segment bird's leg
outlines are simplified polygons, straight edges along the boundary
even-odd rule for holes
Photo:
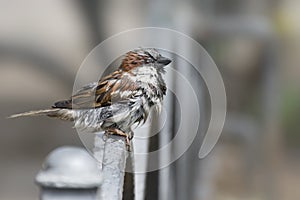
[[[131,147],[130,143],[131,137],[130,139],[131,133],[128,134],[118,129],[114,128],[110,128],[106,130],[105,133],[107,135],[116,135],[120,136],[125,137],[125,143],[128,151],[131,151]],[[131,130],[130,132],[132,132]]]
[[[131,129],[128,134],[129,140],[132,140],[134,136],[134,133]]]

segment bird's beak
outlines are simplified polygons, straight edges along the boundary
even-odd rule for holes
[[[172,62],[171,60],[165,57],[162,56],[158,58],[157,63],[161,64],[161,65],[165,66]]]

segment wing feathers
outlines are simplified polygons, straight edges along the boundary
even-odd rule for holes
[[[137,88],[136,83],[131,80],[126,76],[123,76],[123,71],[119,70],[103,78],[98,82],[88,85],[84,87],[72,96],[69,100],[59,101],[54,104],[53,108],[79,109],[95,108],[112,105],[112,102],[117,102],[126,99],[130,98],[134,93]]]

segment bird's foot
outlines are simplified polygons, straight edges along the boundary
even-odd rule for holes
[[[118,129],[110,128],[111,129],[107,129],[104,134],[108,136],[109,135],[116,135],[120,136],[125,137],[125,143],[127,151],[129,151],[130,153],[131,149],[131,145],[130,141],[133,137],[133,133],[132,131],[129,133],[128,134]]]

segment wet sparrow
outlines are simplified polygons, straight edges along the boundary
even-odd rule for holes
[[[76,128],[87,130],[92,132],[105,131],[106,134],[114,134],[126,137],[126,144],[129,145],[129,141],[133,136],[132,125],[141,123],[146,121],[151,108],[155,106],[160,109],[163,97],[166,93],[166,86],[161,74],[165,73],[164,67],[169,64],[171,60],[160,55],[156,49],[138,49],[126,53],[118,70],[104,77],[97,82],[92,83],[84,87],[75,93],[70,99],[56,102],[50,109],[26,112],[20,114],[12,115],[11,118],[26,116],[32,116],[45,115],[65,120],[74,121]]]

